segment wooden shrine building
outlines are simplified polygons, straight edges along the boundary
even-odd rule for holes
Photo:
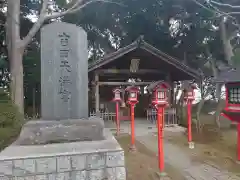
[[[113,97],[112,88],[120,86],[124,88],[131,85],[139,86],[144,87],[155,81],[162,80],[166,80],[173,88],[173,82],[177,81],[190,80],[200,80],[201,78],[200,74],[195,70],[186,65],[180,61],[166,54],[152,46],[144,41],[143,37],[141,37],[129,45],[125,47],[121,48],[115,52],[106,55],[102,58],[88,65],[88,71],[90,90],[90,94],[92,94],[92,99],[90,103],[90,107],[94,108],[97,113],[100,108],[100,99],[104,97],[106,101],[110,101]],[[128,79],[134,79],[130,83]]]

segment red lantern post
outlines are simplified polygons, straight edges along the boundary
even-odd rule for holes
[[[164,113],[165,107],[168,106],[167,91],[169,89],[169,85],[168,84],[161,81],[159,81],[157,82],[152,84],[147,87],[148,92],[152,93],[153,94],[152,101],[153,106],[157,109],[157,120],[158,138],[158,160],[159,170],[162,176],[164,173],[164,158],[163,143],[163,139]]]
[[[185,83],[184,90],[183,88],[184,94],[184,99],[187,104],[187,111],[188,127],[188,141],[189,147],[190,149],[194,149],[194,142],[192,140],[192,113],[191,108],[192,110],[192,104],[195,99],[195,95],[194,91],[196,88],[196,86],[192,84],[188,83]]]
[[[226,105],[223,111],[222,110],[222,115],[228,119],[234,122],[237,122],[237,158],[239,162],[240,160],[240,82],[238,83],[228,83],[225,85],[226,89]]]
[[[237,157],[239,162],[240,160],[240,67],[235,68],[237,69],[233,69],[220,73],[219,77],[214,81],[217,83],[225,84],[226,92],[226,103],[225,107],[222,112],[222,115],[228,119],[234,122],[237,122],[237,138],[238,136],[237,145]]]
[[[131,143],[130,150],[132,151],[136,151],[135,140],[135,124],[134,120],[135,122],[134,108],[135,106],[138,102],[138,97],[139,89],[136,87],[129,87],[125,89],[128,93],[128,99],[127,103],[130,105],[131,115]]]
[[[122,89],[118,88],[116,88],[113,90],[114,96],[113,100],[116,104],[116,120],[117,134],[118,136],[120,133],[120,128],[119,113],[119,102],[121,102],[122,98],[121,100],[121,95]]]

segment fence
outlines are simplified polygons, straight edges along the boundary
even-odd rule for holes
[[[176,110],[175,108],[165,109],[165,116],[164,120],[165,122],[165,126],[173,125],[175,124],[179,124],[179,123],[176,116]],[[114,112],[100,112],[99,115],[104,121],[115,121],[116,117],[116,113]],[[156,123],[157,115],[156,109],[147,109],[147,120],[151,122],[152,123]],[[130,117],[128,116],[122,116],[120,112],[119,119],[122,120],[130,120]],[[96,112],[94,111],[93,110],[90,114],[90,116],[96,116]]]
[[[176,115],[176,109],[174,108],[168,108],[170,109],[165,109],[164,116],[164,120],[165,126],[176,125],[174,124],[179,124],[179,122]],[[147,112],[147,120],[151,122],[152,123],[156,123],[157,117],[157,110],[155,109],[148,109]]]
[[[101,118],[105,121],[115,121],[116,117],[116,113],[114,112],[100,112],[100,118]],[[93,112],[90,112],[90,117],[94,117],[97,116],[95,111],[91,111]]]

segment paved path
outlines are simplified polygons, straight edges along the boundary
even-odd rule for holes
[[[165,140],[164,144],[164,148],[165,162],[177,169],[178,169],[186,179],[187,180],[240,180],[240,178],[227,171],[221,169],[221,170],[207,164],[203,164],[194,162],[192,162],[190,157],[183,151],[178,147],[177,146],[172,144]],[[157,153],[157,143],[156,138],[149,134],[150,135],[143,135],[137,136],[137,140],[144,144],[145,146],[154,151]]]
[[[223,169],[218,169],[210,165],[192,161],[190,156],[185,152],[182,149],[166,140],[164,142],[164,148],[165,162],[167,163],[178,170],[184,176],[186,180],[240,180],[240,177],[238,177],[231,173]],[[137,140],[139,141],[151,150],[156,152],[157,154],[157,141],[156,137],[153,136],[153,132],[156,132],[156,128],[153,125],[145,123],[139,123],[137,122],[135,126],[136,128],[136,132],[135,130]],[[131,131],[130,130],[129,123],[123,123],[121,126],[121,132],[127,133]],[[166,131],[182,131],[185,130],[179,127],[174,127],[172,128],[166,128]]]

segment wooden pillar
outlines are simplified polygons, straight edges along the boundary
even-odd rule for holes
[[[169,73],[166,77],[166,79],[165,79],[168,84],[169,84],[171,89],[169,91],[168,98],[169,96],[168,100],[170,105],[172,106],[173,105],[174,93],[174,83],[172,81],[171,76]]]
[[[100,99],[99,94],[100,96],[99,91],[99,74],[96,73],[95,76],[95,81],[94,79],[95,83],[95,107],[96,115],[99,116],[100,114],[99,103],[100,105]]]

